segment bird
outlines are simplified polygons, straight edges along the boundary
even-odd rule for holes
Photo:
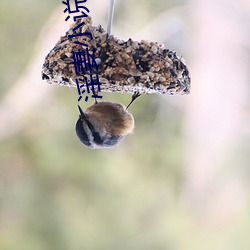
[[[136,92],[132,97],[132,99],[128,106],[126,107],[121,104],[107,101],[95,102],[94,104],[87,108],[85,112],[82,109],[78,104],[79,113],[79,117],[77,121],[75,126],[76,134],[83,145],[91,149],[110,148],[117,146],[121,141],[127,135],[132,133],[134,129],[135,123],[133,115],[129,111],[128,113],[128,108],[140,94]]]

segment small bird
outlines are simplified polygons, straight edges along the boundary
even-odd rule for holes
[[[134,119],[132,115],[127,110],[124,106],[118,103],[104,101],[102,102],[98,102],[87,108],[85,113],[78,104],[78,108],[80,113],[79,118],[76,124],[76,133],[81,142],[87,147],[92,149],[105,148],[110,148],[118,145],[121,140],[127,135],[133,132],[134,126]]]
[[[75,127],[77,135],[82,144],[89,148],[93,149],[104,148],[110,148],[118,145],[121,140],[127,135],[132,133],[134,129],[134,119],[131,113],[128,112],[128,109],[133,102],[141,95],[139,92],[135,92],[132,96],[132,99],[128,106],[126,107],[118,103],[106,102],[108,101],[99,102],[95,101],[93,105],[87,108],[85,113],[78,104],[78,107],[80,114]]]

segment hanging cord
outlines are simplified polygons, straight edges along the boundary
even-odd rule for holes
[[[112,25],[113,21],[114,10],[115,4],[115,0],[110,0],[110,2],[108,16],[107,32],[109,34],[111,34]]]

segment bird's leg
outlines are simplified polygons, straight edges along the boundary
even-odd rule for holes
[[[99,92],[97,87],[96,89],[94,86],[94,90],[93,93],[95,101],[94,104],[95,104],[99,103],[97,102],[97,98],[96,95],[97,97]]]
[[[129,104],[127,105],[126,110],[130,107],[133,102],[140,96],[142,95],[138,92],[140,91],[135,92],[132,96],[132,98]]]

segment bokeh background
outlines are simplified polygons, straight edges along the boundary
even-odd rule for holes
[[[91,150],[81,146],[75,134],[74,128],[78,113],[76,109],[78,94],[76,89],[49,85],[41,79],[41,69],[44,58],[59,38],[68,28],[69,23],[65,22],[64,5],[58,0],[21,0],[15,1],[1,0],[0,5],[0,213],[0,250],[108,250],[112,249],[129,250],[250,250],[250,244],[250,77],[250,0],[244,0],[137,0],[116,0],[113,34],[123,39],[128,39],[158,41],[184,57],[189,67],[192,79],[192,90],[189,96],[171,96],[149,95],[140,97],[130,109],[136,120],[135,133],[124,140],[116,149]],[[89,0],[86,4],[96,25],[101,24],[106,27],[109,0]],[[124,94],[103,94],[105,99],[127,104],[132,96]],[[83,101],[82,105],[84,109],[90,104]]]

